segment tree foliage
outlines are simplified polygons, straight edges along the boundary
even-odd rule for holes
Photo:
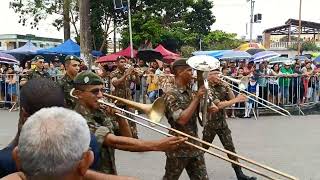
[[[302,42],[301,45],[300,53],[301,55],[303,51],[320,51],[320,47],[317,46],[314,42],[310,41],[304,41],[306,42]],[[293,50],[297,51],[298,49],[298,44],[295,44],[288,49]]]
[[[213,50],[234,49],[243,43],[243,41],[236,38],[237,35],[233,33],[227,33],[220,30],[215,30],[217,31],[210,32],[204,39],[204,43],[205,49],[212,50]]]

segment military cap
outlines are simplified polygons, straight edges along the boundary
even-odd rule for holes
[[[74,60],[80,62],[80,59],[76,56],[73,55],[69,55],[65,57],[65,62],[68,61]]]
[[[33,61],[44,60],[44,57],[40,55],[35,56],[32,60]]]
[[[96,74],[90,71],[85,71],[80,73],[75,77],[74,82],[74,84],[79,85],[100,85],[104,83],[102,79]]]
[[[172,66],[173,71],[176,67],[187,66],[185,67],[190,67],[186,62],[187,59],[183,58],[181,59],[179,59],[174,62]]]

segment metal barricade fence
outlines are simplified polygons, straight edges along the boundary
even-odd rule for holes
[[[288,77],[272,76],[258,77],[259,91],[259,97],[269,101],[277,105],[287,108],[298,108],[299,111],[301,111],[300,107],[303,106],[313,105],[319,103],[320,89],[320,80],[319,75],[308,76],[301,75],[294,77]],[[21,77],[17,74],[8,75],[4,74],[0,74],[0,83],[1,87],[0,92],[0,108],[13,110],[19,107],[20,87],[20,82]],[[134,94],[134,100],[138,102],[149,103],[147,93],[148,85],[146,81],[148,77],[142,76],[139,84],[135,85]],[[226,109],[232,109],[237,111],[241,114],[246,108],[245,103],[238,103],[233,106]],[[112,88],[109,78],[105,79],[105,84],[106,92],[111,92]],[[259,111],[266,111],[266,108],[263,107],[254,103],[253,107],[259,115]],[[52,78],[55,82],[62,78],[62,76],[57,76]],[[157,98],[161,95],[159,89],[157,92]],[[234,78],[240,78],[238,77],[231,77]],[[157,84],[160,88],[160,84]]]
[[[20,86],[19,79],[19,75],[17,74],[0,74],[0,87],[1,85],[0,94],[0,108],[3,109],[9,109],[10,111],[15,110],[17,110],[19,106]]]

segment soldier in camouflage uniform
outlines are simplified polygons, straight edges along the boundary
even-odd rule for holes
[[[134,71],[134,69],[132,66],[128,69],[125,68],[126,62],[126,58],[121,56],[117,58],[117,66],[116,70],[112,71],[110,77],[111,75],[111,83],[114,88],[114,91],[112,91],[112,94],[116,96],[130,100],[132,100],[131,92],[130,87],[130,82],[134,81],[136,84],[140,84],[140,79],[138,73]],[[138,134],[137,130],[136,123],[132,122],[129,122],[133,136],[133,137],[138,138]],[[126,105],[121,103],[117,103],[117,107],[118,106],[127,110],[129,109]]]
[[[67,108],[72,109],[75,107],[75,100],[74,98],[70,96],[70,92],[73,87],[74,89],[73,80],[76,76],[78,73],[80,69],[80,60],[79,58],[75,56],[70,55],[65,58],[65,62],[66,74],[60,79],[59,84],[63,90],[64,91],[65,99],[65,104]]]
[[[203,140],[212,143],[217,134],[221,142],[225,149],[235,153],[235,148],[232,139],[231,132],[226,121],[225,114],[225,107],[229,107],[236,103],[244,102],[247,98],[241,94],[236,97],[235,96],[231,88],[220,81],[219,77],[220,71],[216,70],[210,72],[208,76],[209,83],[210,89],[209,94],[209,98],[213,104],[219,108],[219,111],[214,113],[208,113],[208,120],[204,127],[203,134]],[[238,180],[253,180],[257,178],[251,177],[244,175],[242,171],[240,166],[233,164],[231,165],[234,169]],[[238,162],[238,158],[234,156],[228,154],[228,157],[233,160]],[[208,149],[210,146],[203,145],[204,148]]]
[[[44,66],[44,57],[40,55],[38,55],[36,56],[31,60],[36,63],[34,64],[36,65],[35,69],[34,69],[28,73],[28,78],[29,80],[33,78],[39,78],[41,77],[46,78],[50,78],[50,77],[49,73],[43,70]]]
[[[193,98],[190,86],[192,78],[192,69],[186,63],[184,59],[179,60],[175,61],[172,67],[175,75],[175,86],[164,95],[166,110],[165,114],[171,127],[172,128],[176,129],[195,137],[198,137],[197,116],[197,108],[203,95],[205,91],[204,87],[201,87],[195,96]],[[170,152],[166,152],[166,162],[164,180],[178,180],[183,170],[186,169],[186,170],[191,180],[205,180],[209,179],[207,173],[204,157],[204,153],[200,150],[188,145],[183,144],[175,151]],[[201,146],[200,142],[189,140],[191,142],[197,145]],[[175,135],[174,131],[168,133]]]
[[[99,106],[98,99],[102,98],[103,81],[99,76],[89,71],[85,71],[78,74],[74,80],[74,85],[75,89],[74,93],[78,98],[78,102],[76,103],[75,110],[83,116],[87,121],[89,127],[92,134],[95,134],[96,137],[100,146],[100,155],[98,165],[98,170],[108,174],[117,174],[115,162],[114,148],[127,151],[141,152],[146,151],[167,151],[175,148],[186,140],[185,138],[172,137],[159,140],[149,141],[144,141],[137,139],[131,138],[132,136],[128,122],[124,119],[119,118],[115,118],[113,110],[107,108],[104,110]],[[119,126],[114,125],[116,120]]]

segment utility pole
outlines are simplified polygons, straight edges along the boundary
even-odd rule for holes
[[[300,41],[301,35],[301,29],[302,31],[301,22],[301,14],[302,4],[302,0],[300,0],[299,11],[299,27],[298,42],[298,46],[297,50],[298,48],[297,52],[298,50],[298,55],[301,55],[301,39]]]
[[[114,25],[114,29],[113,42],[114,48],[113,46],[114,50],[114,54],[116,51],[116,28],[117,30],[116,22],[116,18],[115,20],[116,16],[115,15],[114,19],[114,23],[113,21]]]
[[[91,49],[92,49],[91,44],[92,40],[91,35],[90,10],[90,0],[79,0],[80,21],[80,55],[83,60],[84,60],[85,64],[86,65],[87,65],[89,70],[91,70],[92,63]]]
[[[252,35],[253,37],[253,30],[254,16],[254,7],[255,1],[253,0],[247,0],[248,3],[250,1],[251,14],[250,17],[250,42],[251,44],[253,40]]]
[[[132,32],[131,17],[131,13],[130,0],[128,0],[128,14],[129,26],[129,30],[130,44],[130,50],[131,52],[130,55],[132,59],[134,57],[133,52],[133,47]]]

